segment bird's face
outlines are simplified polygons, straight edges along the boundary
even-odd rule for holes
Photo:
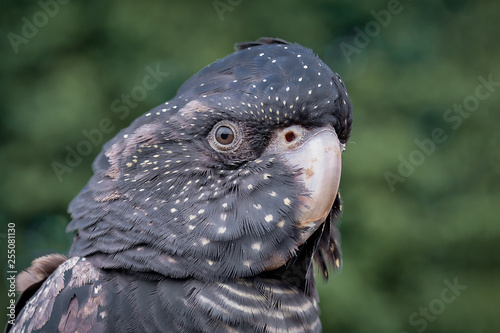
[[[194,276],[203,279],[250,276],[282,266],[295,255],[297,250],[325,221],[336,198],[340,179],[341,155],[349,135],[351,122],[351,105],[343,84],[339,77],[307,49],[295,45],[281,44],[264,44],[247,47],[207,67],[184,84],[174,99],[143,115],[106,145],[94,164],[95,176],[70,206],[73,218],[68,230],[78,231],[71,255],[91,256],[103,267],[124,267],[139,271],[150,271],[174,277]]]

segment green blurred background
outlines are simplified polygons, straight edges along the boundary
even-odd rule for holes
[[[0,221],[1,261],[4,277],[0,286],[0,325],[5,324],[7,300],[7,223],[16,223],[17,271],[27,267],[34,257],[68,250],[72,238],[63,231],[70,218],[66,212],[67,205],[91,177],[91,163],[105,142],[145,111],[173,97],[181,84],[204,66],[232,52],[234,43],[266,36],[279,37],[310,47],[345,81],[354,105],[354,125],[351,140],[344,155],[341,190],[345,204],[341,227],[344,258],[344,269],[327,284],[319,283],[324,332],[500,332],[500,306],[499,257],[500,227],[498,221],[500,157],[499,113],[500,83],[498,24],[500,1],[413,1],[409,0],[273,1],[228,0],[216,1],[34,1],[4,0],[1,5],[0,118]],[[86,149],[85,156],[57,177],[52,163],[66,164],[68,149]],[[167,74],[154,89],[145,90],[142,83],[149,70],[158,68]],[[82,147],[86,132],[98,131],[102,119],[108,119],[113,129],[94,138],[95,143]],[[137,96],[124,112],[116,112],[117,105],[123,106],[122,95]],[[447,290],[449,283],[468,287],[453,291]]]

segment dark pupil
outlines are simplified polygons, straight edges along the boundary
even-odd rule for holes
[[[222,126],[217,130],[216,135],[216,140],[221,144],[226,145],[231,144],[234,138],[234,134],[232,130],[228,127],[224,126]]]

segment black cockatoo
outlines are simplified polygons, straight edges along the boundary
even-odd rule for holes
[[[338,190],[341,168],[341,155],[351,132],[352,106],[342,79],[307,48],[278,39],[262,38],[257,41],[237,44],[237,51],[203,69],[183,84],[173,99],[142,115],[105,145],[93,164],[94,175],[69,206],[72,219],[67,230],[76,234],[68,258],[56,254],[34,260],[32,267],[18,277],[19,286],[24,292],[18,301],[16,324],[6,328],[13,332],[321,332],[313,270],[315,260],[323,277],[328,277],[327,264],[339,269],[341,261],[337,223],[342,208]]]

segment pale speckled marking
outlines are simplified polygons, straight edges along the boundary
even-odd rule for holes
[[[37,293],[26,303],[22,316],[18,317],[16,324],[10,331],[14,333],[41,329],[48,321],[53,308],[56,296],[65,288],[77,288],[87,284],[91,284],[100,278],[99,271],[89,263],[85,261],[85,258],[74,257],[63,262],[49,278],[44,283]],[[105,296],[94,298],[81,307],[77,313],[71,313],[66,315],[81,316],[89,317],[93,315],[97,315],[98,307],[104,305]],[[73,270],[72,279],[65,284],[64,278],[65,272],[69,270]],[[98,285],[93,289],[94,293],[99,292],[102,287]],[[27,320],[31,320],[29,327],[23,327]],[[62,316],[61,321],[65,320],[66,316]]]
[[[260,294],[249,293],[245,293],[244,291],[234,288],[229,285],[222,283],[217,283],[217,285],[221,288],[223,288],[229,291],[233,294],[237,295],[241,297],[248,298],[260,301],[266,301],[267,299],[264,295]]]
[[[261,247],[261,243],[259,242],[255,242],[257,243],[252,244],[251,248],[256,251],[260,251]]]

